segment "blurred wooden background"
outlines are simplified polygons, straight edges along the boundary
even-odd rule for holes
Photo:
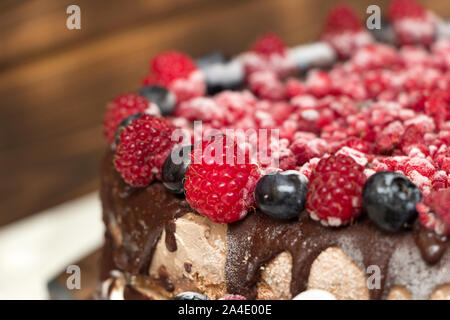
[[[118,94],[136,89],[147,70],[149,57],[163,50],[176,49],[184,51],[195,57],[216,49],[231,54],[242,51],[258,36],[267,31],[278,32],[290,46],[316,39],[328,9],[340,1],[328,0],[137,0],[133,1],[95,0],[1,0],[0,6],[0,225],[2,225],[94,190],[98,187],[98,170],[100,158],[106,146],[101,129],[102,115],[106,102]],[[81,7],[81,30],[67,30],[66,25],[66,7],[75,3]],[[424,5],[443,16],[450,17],[450,0],[423,0]],[[384,12],[388,1],[366,0],[343,0],[363,16],[368,5],[379,4]]]

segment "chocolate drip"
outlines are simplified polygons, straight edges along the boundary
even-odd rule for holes
[[[368,266],[375,265],[380,268],[381,276],[381,288],[369,290],[371,299],[380,299],[387,295],[386,279],[389,272],[389,265],[392,254],[396,251],[396,244],[412,237],[411,232],[387,233],[374,226],[367,218],[360,218],[351,226],[336,228],[323,227],[317,222],[311,220],[304,212],[298,221],[277,221],[257,211],[243,220],[229,225],[227,236],[228,250],[227,249],[226,269],[227,289],[229,293],[239,294],[251,299],[257,298],[257,283],[259,279],[261,267],[268,263],[283,251],[287,251],[291,254],[293,263],[292,270],[291,293],[294,296],[306,289],[310,269],[313,262],[322,251],[330,247],[336,246],[342,248],[353,261],[365,271]],[[442,266],[450,264],[450,255],[447,255],[445,261],[441,261]],[[428,281],[433,282],[433,273]],[[396,278],[394,273],[389,279]]]
[[[123,292],[124,298],[124,300],[149,300],[150,298],[137,290],[132,286],[130,285],[126,285],[124,288],[124,294]]]
[[[446,237],[440,236],[433,232],[420,227],[417,223],[414,229],[414,238],[417,245],[421,253],[422,258],[429,264],[434,264],[438,262],[441,258],[445,252],[447,248]]]
[[[159,183],[154,183],[145,188],[132,188],[125,183],[113,166],[113,152],[108,152],[104,158],[102,168],[101,198],[103,207],[103,218],[106,225],[115,225],[120,231],[121,236],[120,243],[114,242],[113,247],[113,259],[116,267],[121,270],[130,272],[132,274],[147,274],[154,250],[164,228],[168,231],[169,247],[176,250],[176,243],[170,240],[173,228],[169,222],[187,213],[192,211],[186,201],[170,193]],[[106,232],[111,233],[111,229]]]
[[[175,236],[176,228],[175,220],[174,219],[167,221],[165,228],[166,233],[165,237],[165,241],[166,247],[169,252],[175,252],[177,249],[177,245]]]

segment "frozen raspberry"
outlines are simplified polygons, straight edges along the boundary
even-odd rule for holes
[[[408,126],[407,126],[401,138],[401,143],[402,147],[405,147],[410,145],[419,144],[423,144],[424,142],[423,133],[418,126],[414,125],[410,125]]]
[[[170,153],[172,148],[176,144],[171,138],[173,129],[165,119],[155,117],[151,115],[145,115],[132,121],[121,133],[114,160],[115,166],[127,183],[135,187],[144,187],[151,183],[155,178],[160,179],[162,166],[165,160]]]
[[[346,147],[343,147],[334,154],[339,155],[345,155],[352,158],[356,163],[364,167],[366,166],[366,165],[369,161],[368,156],[362,152],[359,151],[345,146]]]
[[[192,121],[200,120],[206,123],[210,123],[214,126],[219,127],[224,123],[225,118],[225,114],[224,109],[217,105],[215,101],[211,98],[205,97],[198,97],[193,99],[186,101],[177,106],[177,107],[175,112],[176,116],[187,118],[185,119]]]
[[[146,85],[155,84],[165,86],[169,86],[174,80],[182,78],[186,79],[191,73],[197,69],[195,64],[190,57],[182,53],[173,51],[169,51],[160,54],[153,58],[150,65],[150,74],[143,80],[143,84]]]
[[[320,98],[332,93],[333,88],[332,85],[332,81],[328,73],[321,71],[313,71],[308,73],[305,84],[308,92],[313,95]]]
[[[350,30],[357,31],[362,29],[362,25],[361,21],[355,13],[348,6],[341,4],[333,8],[329,13],[326,20],[324,28],[324,33],[330,33],[346,31]]]
[[[450,187],[447,175],[445,171],[441,170],[440,171],[436,171],[432,179],[432,190],[436,191],[437,190],[446,188]]]
[[[417,204],[416,208],[419,213],[419,218],[421,225],[427,229],[435,231],[439,235],[450,236],[450,188],[446,188],[433,192],[425,198],[423,202]]]
[[[425,113],[429,116],[433,118],[437,126],[440,130],[446,130],[446,122],[450,121],[450,107],[449,109],[450,101],[450,91],[440,90],[436,90],[438,91],[433,92],[430,96],[425,103]]]
[[[278,78],[276,74],[270,71],[257,71],[248,76],[248,84],[250,89],[253,93],[261,98],[275,101],[279,101],[284,99],[286,94],[284,85]]]
[[[290,146],[290,148],[295,156],[297,160],[297,165],[301,166],[302,165],[307,162],[311,159],[316,157],[320,158],[325,154],[329,152],[329,146],[325,140],[318,138],[308,139],[312,136],[298,133],[294,136],[294,140]]]
[[[104,134],[109,143],[113,143],[115,138],[116,129],[121,122],[128,117],[135,114],[142,113],[150,109],[150,104],[148,100],[139,95],[135,93],[130,93],[128,94],[124,94],[118,97],[109,104],[106,110],[104,117],[103,127]],[[157,109],[154,113],[158,113]]]
[[[275,53],[283,56],[286,50],[286,46],[281,38],[275,34],[271,33],[267,33],[257,40],[254,44],[252,48],[253,51],[259,54],[269,56]]]
[[[246,90],[241,92],[231,91],[224,91],[218,94],[213,98],[217,105],[218,105],[225,111],[226,119],[225,124],[230,125],[235,124],[236,121],[243,118],[247,115],[251,114],[252,110],[254,110],[257,101],[254,95],[249,91]]]
[[[364,172],[364,168],[356,163],[352,158],[344,155],[338,155],[322,159],[312,173],[309,181],[306,207],[312,219],[321,221],[323,225],[338,226],[349,223],[361,214],[362,208],[362,191],[366,178]]]
[[[403,124],[399,121],[394,121],[384,128],[377,136],[376,143],[376,147],[379,152],[383,153],[387,153],[392,152],[394,148],[395,148],[400,144],[402,136],[405,130]]]
[[[429,179],[433,177],[435,173],[436,170],[432,163],[426,159],[418,157],[408,159],[404,165],[404,167],[403,172],[407,175],[413,171],[414,170],[418,172]]]
[[[298,80],[294,78],[289,78],[286,82],[286,93],[289,98],[292,98],[296,96],[301,95],[306,93],[306,89],[305,84]]]
[[[401,59],[397,51],[392,47],[385,44],[377,43],[375,44],[370,44],[363,47],[359,48],[353,56],[350,62],[351,66],[358,71],[363,71],[380,68],[393,68],[397,66],[401,65]]]
[[[369,33],[364,30],[361,20],[357,16],[348,6],[341,4],[332,9],[328,15],[322,34],[322,39],[330,43],[330,44],[337,52],[340,57],[343,58],[349,57],[357,48],[372,42],[372,38]]]
[[[220,137],[214,137],[209,141],[205,141],[194,147],[191,157],[191,164],[186,172],[186,180],[185,184],[186,198],[187,202],[200,214],[206,216],[215,222],[222,223],[230,223],[241,219],[245,217],[248,211],[255,207],[255,202],[253,194],[255,186],[260,174],[257,166],[249,163],[249,159],[248,155],[241,151],[237,144],[225,136]]]
[[[389,16],[395,32],[397,41],[402,45],[420,43],[428,46],[433,41],[435,29],[435,23],[434,18],[429,15],[423,7],[419,3],[414,0],[395,0],[390,3],[389,10]]]

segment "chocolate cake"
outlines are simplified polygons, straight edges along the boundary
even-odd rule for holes
[[[101,198],[106,231],[97,299],[450,299],[450,131],[450,39],[438,32],[441,20],[411,0],[394,0],[389,7],[389,21],[382,24],[390,32],[389,44],[375,40],[349,8],[341,5],[330,12],[320,42],[290,48],[276,35],[268,34],[259,39],[250,50],[230,59],[219,53],[203,57],[194,62],[186,55],[172,50],[152,58],[149,71],[139,92],[121,95],[109,104],[105,116],[105,136],[109,143],[101,165]],[[419,26],[416,31],[404,27],[412,23]],[[376,39],[383,39],[381,30],[377,30]],[[258,152],[250,152],[257,144]]]

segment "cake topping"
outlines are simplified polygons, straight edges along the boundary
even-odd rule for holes
[[[428,45],[433,41],[435,30],[435,20],[416,0],[394,0],[390,2],[389,11],[389,16],[395,32],[397,41],[402,45],[413,44],[418,43]]]
[[[164,116],[171,115],[174,111],[176,103],[176,97],[171,91],[166,88],[162,86],[156,85],[150,85],[142,88],[138,90],[138,94],[144,97],[148,100],[156,104],[160,110],[161,114]]]
[[[161,175],[161,170],[163,163],[169,154],[174,143],[171,138],[173,129],[165,119],[155,117],[151,115],[145,115],[132,121],[121,133],[114,160],[115,166],[127,183],[135,187],[143,187],[148,185],[156,178],[160,179]]]
[[[275,54],[284,55],[286,50],[286,46],[283,41],[280,37],[273,33],[267,33],[258,39],[254,44],[252,48],[253,51],[259,54],[270,56],[270,55]]]
[[[424,201],[417,204],[416,208],[419,213],[419,218],[422,226],[429,230],[435,231],[438,235],[450,236],[450,188],[446,188],[433,192],[425,197]]]
[[[121,95],[112,101],[108,106],[105,113],[104,118],[103,127],[104,125],[104,134],[108,142],[112,144],[114,142],[116,130],[120,123],[128,117],[135,114],[139,113],[143,113],[151,108],[151,106],[148,100],[135,93],[130,93]],[[154,113],[158,113],[158,111],[153,109]]]
[[[188,167],[191,161],[191,157],[192,145],[181,147],[174,149],[164,162],[162,169],[162,181],[165,187],[170,191],[177,194],[181,194],[184,193],[184,184],[185,174]]]
[[[366,178],[364,174],[364,168],[356,163],[351,157],[344,155],[337,155],[321,159],[311,176],[308,188],[306,208],[312,219],[319,220],[323,224],[337,227],[349,223],[361,214],[362,208],[362,191]]]
[[[328,15],[322,35],[322,39],[330,44],[336,51],[341,58],[346,58],[352,55],[353,51],[358,48],[371,43],[373,40],[369,32],[363,29],[363,25],[361,21],[358,17],[348,6],[341,4],[332,9]]]
[[[397,231],[411,226],[417,216],[416,205],[421,199],[421,193],[417,186],[411,182],[408,178],[401,174],[387,171],[377,173],[371,176],[365,184],[363,194],[364,207],[369,217],[376,225],[385,230],[390,231]]]
[[[158,55],[151,60],[149,73],[143,81],[144,85],[157,84],[157,85],[168,86],[175,80],[180,79],[187,79],[190,74],[197,69],[195,64],[190,57],[182,53],[174,51],[168,51]]]
[[[291,219],[299,216],[303,211],[305,206],[308,181],[304,175],[297,171],[290,170],[278,173],[274,173],[263,176],[257,183],[255,191],[255,196],[257,207],[264,213],[275,218],[282,219]]]
[[[203,141],[195,146],[191,156],[191,163],[186,172],[185,188],[187,201],[199,214],[207,216],[213,221],[221,223],[230,223],[241,219],[246,216],[248,211],[255,207],[255,202],[253,194],[255,186],[260,174],[258,168],[255,164],[251,164],[247,153],[242,150],[233,139],[223,136],[213,137],[207,141]]]

